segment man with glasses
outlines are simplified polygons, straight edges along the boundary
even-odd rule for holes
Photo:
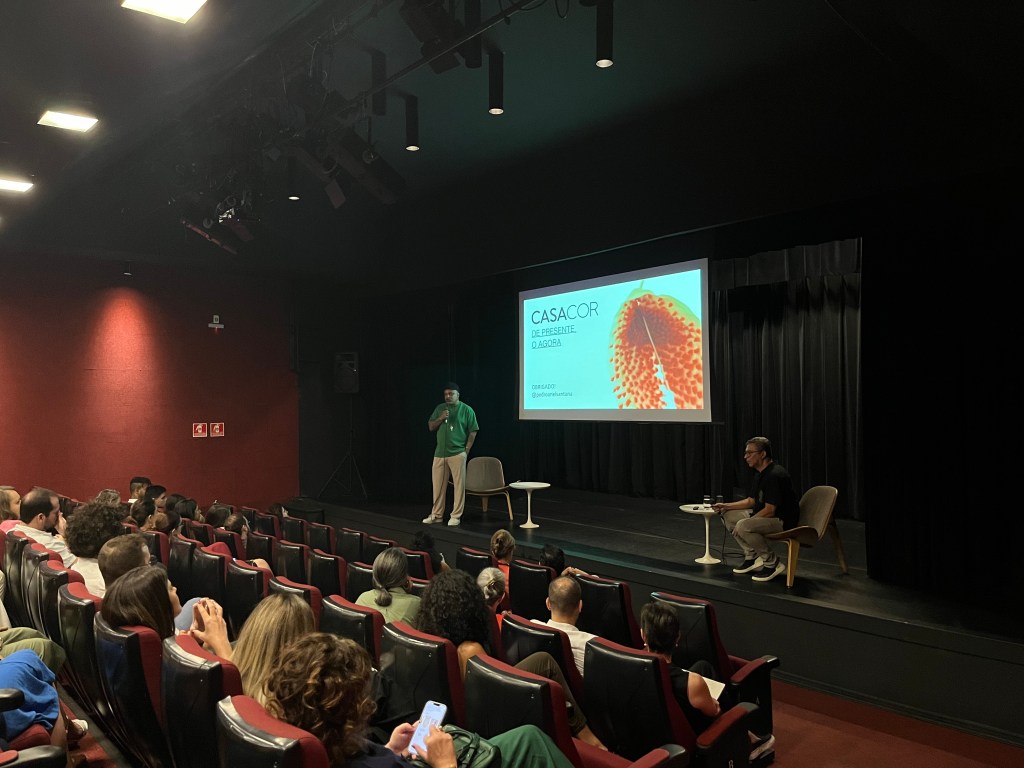
[[[772,459],[770,441],[764,437],[754,437],[747,441],[743,456],[748,466],[755,471],[749,496],[743,500],[713,505],[726,526],[743,549],[744,561],[732,571],[737,574],[752,573],[752,580],[760,582],[769,581],[785,571],[785,567],[764,536],[795,526],[799,518],[799,503],[788,471]]]

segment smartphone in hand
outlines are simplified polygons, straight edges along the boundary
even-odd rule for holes
[[[434,701],[427,701],[421,713],[418,724],[410,742],[410,748],[414,750],[419,757],[425,758],[427,750],[425,741],[431,730],[432,726],[436,725],[440,726],[446,714],[447,705]]]

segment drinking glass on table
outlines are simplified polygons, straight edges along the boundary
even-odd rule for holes
[[[709,494],[705,494],[703,498],[703,506],[706,508],[710,508],[711,504],[711,497]]]

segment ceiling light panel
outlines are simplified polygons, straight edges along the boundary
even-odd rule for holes
[[[206,0],[124,0],[122,7],[156,16],[184,24],[205,4]]]
[[[0,191],[8,191],[20,193],[24,193],[33,187],[33,183],[0,177]]]
[[[38,124],[68,130],[82,132],[86,132],[93,128],[98,121],[96,118],[92,117],[67,113],[51,110],[47,110],[38,122]]]

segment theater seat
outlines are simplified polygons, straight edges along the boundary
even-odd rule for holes
[[[120,730],[126,737],[126,748],[146,768],[166,768],[174,765],[166,738],[162,709],[161,680],[162,652],[162,640],[153,629],[141,626],[112,627],[99,614],[95,618],[95,634],[97,658],[104,691]]]
[[[67,657],[65,665],[70,667],[81,688],[79,701],[104,731],[116,740],[120,739],[103,687],[96,653],[94,629],[94,618],[99,612],[102,599],[88,592],[83,583],[73,582],[58,588],[57,607],[60,619],[61,643]]]
[[[575,768],[685,768],[689,763],[687,750],[674,743],[663,744],[649,751],[635,761],[600,749],[572,736],[562,688],[548,679],[516,668],[486,655],[478,655],[468,660],[465,690],[468,729],[488,738],[522,725],[531,724],[546,732]]]
[[[314,619],[314,629],[318,629],[322,610],[322,595],[319,589],[311,585],[295,581],[282,576],[273,576],[268,583],[268,595],[278,593],[294,594],[300,596],[310,605]]]
[[[220,768],[217,751],[212,748],[217,736],[216,704],[225,697],[243,694],[240,672],[233,663],[208,652],[190,635],[178,635],[164,640],[162,660],[162,698],[170,751],[177,766],[192,768]]]
[[[307,542],[312,549],[319,549],[328,554],[336,554],[337,548],[337,535],[334,527],[323,523],[311,522],[307,524]]]
[[[583,610],[577,620],[577,627],[581,630],[627,646],[638,648],[643,647],[638,624],[633,608],[630,586],[626,581],[599,577],[587,574],[581,574],[576,577],[580,587]]]
[[[758,708],[750,703],[738,704],[722,714],[702,733],[695,733],[673,694],[667,662],[655,654],[596,638],[587,643],[585,689],[586,689],[588,725],[610,750],[629,759],[638,759],[652,749],[666,743],[678,743],[693,755],[693,765],[705,768],[724,766],[747,767],[752,743],[748,735],[749,715]]]
[[[0,768],[65,768],[67,761],[67,754],[64,748],[50,745],[50,736],[43,726],[34,724],[21,734],[5,734],[0,728],[0,735],[11,745],[6,749],[0,749]],[[24,702],[24,692],[18,689],[0,689],[0,712],[20,708]]]
[[[234,560],[228,563],[226,573],[224,610],[232,638],[237,638],[245,622],[258,603],[268,594],[270,580],[273,576],[271,570],[250,565],[243,561]]]
[[[550,583],[556,576],[553,568],[524,560],[516,559],[510,563],[507,588],[511,612],[529,619],[546,619],[549,615],[546,603]]]
[[[262,706],[248,696],[237,695],[221,700],[217,705],[217,755],[221,766],[243,766],[247,768],[331,768],[324,746],[318,738],[309,732],[284,723],[270,716]]]
[[[663,592],[651,592],[652,599],[666,602],[675,608],[679,619],[681,638],[673,654],[673,663],[688,669],[697,660],[707,660],[715,670],[714,678],[726,684],[732,692],[734,700],[756,704],[758,708],[751,718],[749,727],[757,735],[766,736],[774,731],[771,680],[771,671],[779,666],[779,659],[770,653],[749,661],[729,654],[719,636],[714,606],[710,601],[685,597]]]
[[[339,594],[331,594],[323,599],[320,626],[320,631],[328,632],[355,641],[369,652],[375,666],[379,666],[382,634],[385,621],[382,613],[376,609],[355,604]]]
[[[475,578],[485,567],[497,567],[497,560],[488,552],[476,549],[466,546],[462,546],[456,552],[456,559],[455,568],[468,572]]]
[[[309,583],[319,589],[324,596],[335,594],[346,595],[347,577],[347,564],[343,557],[327,553],[319,549],[313,549],[309,554]]]
[[[373,589],[372,565],[363,562],[351,561],[347,562],[346,587],[346,596],[350,601],[355,602],[362,593]]]
[[[386,709],[378,723],[383,728],[388,724],[415,721],[426,702],[432,700],[444,703],[449,708],[447,721],[464,726],[465,714],[463,687],[456,648],[448,639],[419,631],[402,622],[394,622],[383,625],[379,673],[387,681],[389,693]]]
[[[585,694],[582,677],[575,662],[568,635],[558,628],[536,623],[514,613],[504,615],[501,626],[502,646],[507,663],[514,665],[536,652],[547,652],[552,656],[561,669],[577,701],[583,706]]]

